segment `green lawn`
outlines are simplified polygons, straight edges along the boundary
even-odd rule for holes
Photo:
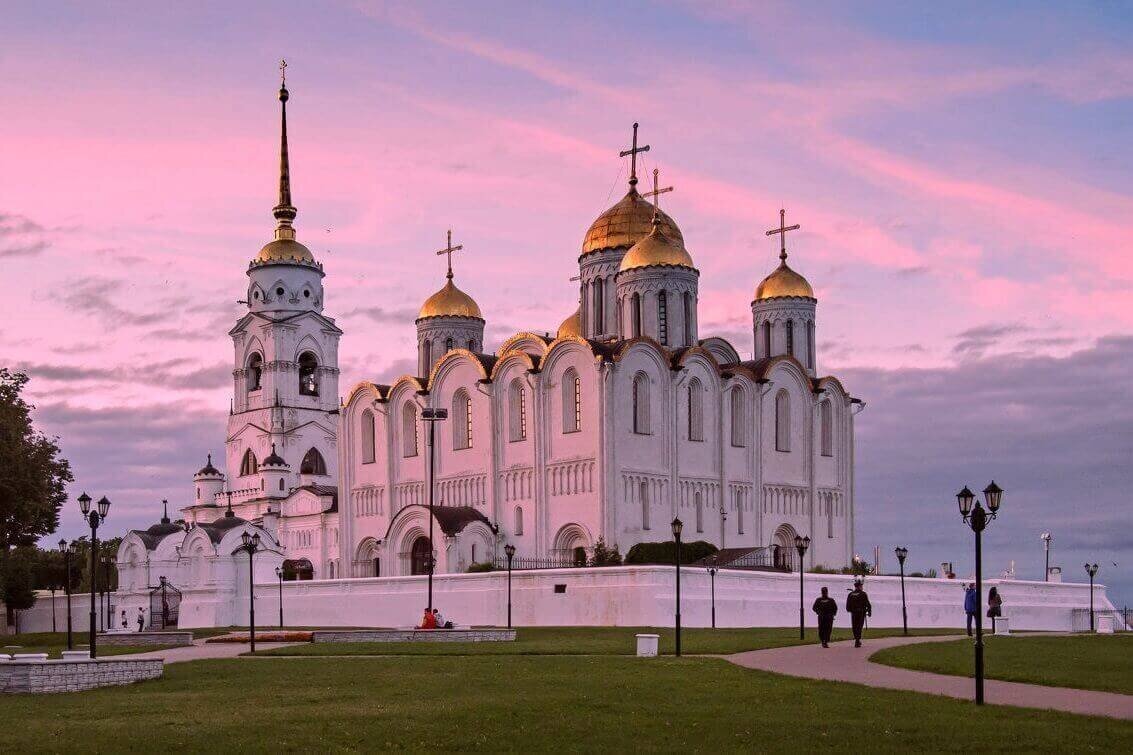
[[[510,642],[331,643],[305,644],[263,651],[259,654],[288,656],[301,655],[332,656],[343,655],[635,655],[635,634],[646,632],[660,634],[660,652],[669,655],[674,650],[673,628],[617,627],[524,627],[517,630],[517,640]],[[682,653],[691,655],[702,654],[728,654],[750,650],[800,644],[797,628],[774,628],[710,629],[695,628],[682,630]],[[876,637],[900,634],[901,629],[871,630],[867,636]],[[835,629],[834,640],[849,639],[851,635],[848,629]],[[923,630],[916,634],[951,634],[961,630]],[[817,642],[817,631],[808,627],[806,643]]]
[[[60,658],[63,650],[67,649],[65,632],[28,633],[12,635],[0,635],[0,653],[6,654],[27,653],[48,653],[50,658]],[[110,646],[99,644],[97,650],[97,656],[121,655],[167,649],[168,646]],[[72,635],[75,650],[86,650],[88,646],[88,636],[86,632],[77,632]]]
[[[1069,636],[985,637],[985,666],[987,678],[1011,681],[1133,694],[1133,634],[1104,635],[1084,635]],[[971,639],[954,642],[913,645],[882,650],[871,657],[875,661],[890,665],[951,675],[968,676],[973,675],[973,648]]]
[[[655,751],[921,751],[1062,750],[1072,741],[1076,750],[1133,751],[1133,723],[995,706],[978,709],[964,701],[779,676],[740,668],[716,658],[683,658],[483,656],[479,657],[363,658],[275,658],[204,661],[166,666],[165,680],[66,695],[7,697],[0,709],[5,751],[162,752],[307,752],[392,750],[589,751],[620,752]]]

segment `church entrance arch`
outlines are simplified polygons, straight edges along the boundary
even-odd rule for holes
[[[571,566],[586,566],[587,552],[591,545],[589,534],[581,525],[574,523],[563,526],[554,537],[553,556],[559,561]]]
[[[423,535],[416,538],[411,546],[410,557],[410,575],[423,575],[429,573],[429,564],[432,557],[432,550],[429,538]]]
[[[282,577],[284,581],[306,581],[313,580],[314,576],[313,564],[306,558],[300,559],[289,559],[284,561],[282,565]]]
[[[795,546],[796,531],[790,524],[782,524],[776,530],[773,536],[771,546],[773,563],[776,568],[793,571],[797,560],[797,552]]]

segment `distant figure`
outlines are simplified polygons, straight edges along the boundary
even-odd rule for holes
[[[427,607],[424,611],[422,622],[419,628],[424,629],[437,629],[435,614],[429,609]]]
[[[836,601],[828,596],[828,587],[821,587],[821,596],[813,603],[813,610],[818,616],[818,632],[822,647],[827,649],[831,636],[834,619],[838,610]]]
[[[988,596],[988,605],[987,616],[992,619],[992,632],[994,635],[996,628],[996,618],[1002,616],[1002,605],[1003,601],[998,592],[997,587],[991,587]]]
[[[121,627],[123,631],[128,630],[128,623],[127,612],[124,610],[122,610],[121,615]]]
[[[451,621],[446,621],[438,609],[434,609],[433,611],[435,623],[435,628],[442,629],[450,629],[454,627]]]
[[[871,616],[872,608],[867,593],[863,590],[862,581],[859,579],[854,581],[854,588],[848,596],[846,603],[846,609],[851,615],[853,635],[855,640],[855,647],[861,648],[862,631],[867,616]]]
[[[973,583],[967,583],[964,589],[964,610],[966,614],[966,627],[968,636],[973,636],[973,623],[977,617],[977,600],[978,596]]]
[[[145,623],[144,613],[143,609],[139,606],[136,620],[138,628],[138,632],[143,631]]]

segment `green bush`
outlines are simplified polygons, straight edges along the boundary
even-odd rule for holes
[[[624,560],[625,564],[674,564],[674,541],[638,543],[631,548],[626,555]],[[705,541],[696,541],[681,544],[681,564],[691,563],[717,553],[718,548],[712,544]]]
[[[495,570],[495,565],[490,562],[474,562],[467,567],[466,572],[469,573],[475,573],[490,572]]]
[[[592,555],[588,565],[593,567],[622,565],[623,559],[616,544],[611,548],[605,544],[604,538],[600,536],[594,546]]]

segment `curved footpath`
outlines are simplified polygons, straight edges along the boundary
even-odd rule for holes
[[[239,643],[228,642],[218,643],[207,643],[202,639],[197,639],[190,645],[127,655],[121,657],[129,659],[163,659],[167,664],[208,659],[218,659],[235,658],[248,651],[249,647],[247,642]],[[287,642],[262,642],[257,639],[257,649],[269,649],[305,643]]]
[[[896,637],[865,640],[862,648],[854,648],[852,641],[834,642],[826,649],[816,644],[751,651],[721,657],[743,667],[806,678],[855,683],[873,687],[905,690],[971,700],[974,694],[974,682],[971,677],[951,676],[887,666],[868,660],[873,653],[886,648],[911,644],[966,639],[963,635],[926,637]],[[992,680],[985,680],[985,702],[994,704],[1054,710],[1079,714],[1133,720],[1133,695]]]

